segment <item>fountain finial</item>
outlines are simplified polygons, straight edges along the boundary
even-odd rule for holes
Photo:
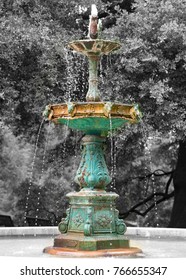
[[[88,35],[89,39],[97,39],[98,37],[98,12],[97,8],[95,4],[92,4],[91,7],[91,13],[89,21],[89,31]]]

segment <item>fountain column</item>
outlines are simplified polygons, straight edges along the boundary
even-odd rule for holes
[[[104,156],[105,144],[105,137],[103,137],[95,135],[86,135],[82,140],[82,159],[75,178],[75,182],[80,185],[79,186],[85,190],[93,190],[97,189],[100,190],[104,190],[105,188],[111,181],[112,180],[110,176],[106,165]]]
[[[100,97],[100,93],[98,87],[98,65],[100,58],[98,55],[93,55],[95,56],[90,56],[88,57],[89,63],[89,88],[87,93],[86,100],[89,102],[94,101],[92,102],[97,102],[101,100]]]

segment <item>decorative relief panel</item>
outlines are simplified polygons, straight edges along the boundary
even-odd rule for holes
[[[114,220],[115,216],[114,215],[114,211],[112,211],[108,208],[109,209],[97,210],[97,209],[95,210],[94,223],[94,232],[96,233],[100,232],[111,233],[115,232],[115,224]]]
[[[79,233],[79,231],[83,231],[84,227],[84,225],[86,218],[86,213],[85,208],[77,208],[73,207],[72,206],[71,211],[69,226],[69,231],[76,231],[76,229]]]
[[[112,219],[107,215],[100,215],[99,217],[98,215],[96,222],[100,227],[104,228],[109,227],[111,222],[112,222]]]
[[[74,224],[75,224],[77,228],[84,222],[84,220],[80,214],[77,214],[72,220]]]

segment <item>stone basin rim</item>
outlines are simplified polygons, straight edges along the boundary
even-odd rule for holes
[[[147,227],[149,228],[141,227],[127,227],[127,233],[126,231],[125,236],[129,235],[133,237],[152,238],[157,237],[168,238],[166,237],[175,238],[182,239],[182,238],[186,239],[186,229],[180,228],[159,228]],[[27,236],[30,237],[34,237],[34,235],[41,236],[46,236],[59,235],[59,231],[57,226],[51,226],[43,227],[45,226],[41,226],[39,227],[4,227],[0,228],[0,237],[4,238],[17,237],[23,238]]]

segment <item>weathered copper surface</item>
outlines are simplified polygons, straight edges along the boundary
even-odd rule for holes
[[[97,116],[98,117],[107,117],[107,119],[110,115],[113,119],[114,117],[123,118],[132,122],[138,121],[139,117],[139,113],[138,108],[134,105],[106,102],[71,102],[67,103],[57,104],[52,105],[48,105],[48,119],[57,122],[58,117],[59,118],[83,118],[92,116],[93,117]]]
[[[62,234],[56,237],[54,241],[54,247],[59,247],[68,248],[76,250],[92,251],[99,250],[107,249],[122,248],[129,248],[129,240],[128,240],[121,235],[113,234],[109,233],[107,234],[102,232],[102,234],[93,235],[88,237],[86,236],[81,232],[80,231],[77,235],[75,232],[69,232],[66,234]]]
[[[106,239],[108,235],[112,239],[124,234],[126,230],[126,226],[123,220],[118,217],[119,212],[115,207],[115,202],[118,195],[115,193],[108,193],[105,191],[93,191],[83,190],[79,192],[72,192],[67,195],[70,201],[70,206],[67,210],[67,214],[66,218],[63,218],[59,224],[59,229],[62,234],[71,233],[75,233],[84,234],[84,236],[90,236],[94,239],[99,234],[105,234]]]
[[[95,39],[95,40],[90,39],[88,40],[77,40],[70,43],[69,42],[69,47],[80,53],[84,54],[88,57],[89,67],[89,88],[86,97],[86,101],[91,102],[97,102],[101,101],[100,94],[98,87],[98,66],[100,58],[100,56],[105,54],[107,55],[111,52],[120,48],[121,46],[118,42],[106,40],[99,39]]]
[[[80,187],[89,190],[104,190],[106,186],[110,183],[112,179],[109,175],[109,172],[106,165],[104,153],[105,151],[105,144],[106,138],[104,137],[93,135],[86,135],[82,140],[82,158],[74,180]],[[90,193],[87,193],[87,197],[89,197]],[[100,191],[100,196],[102,196],[101,193]]]
[[[54,247],[48,247],[44,249],[44,253],[50,253],[48,254],[64,257],[68,257],[87,258],[106,257],[112,257],[117,256],[115,257],[122,256],[129,256],[136,255],[142,252],[141,249],[134,247],[126,248],[108,249],[92,251],[79,251],[71,249],[66,248]]]
[[[73,41],[69,43],[69,47],[74,50],[87,56],[103,55],[105,54],[107,55],[112,52],[119,49],[121,46],[121,44],[119,42],[107,40],[99,39],[92,40],[86,39],[82,40],[79,40]]]
[[[105,135],[108,131],[117,129],[124,125],[126,122],[135,123],[141,118],[141,113],[137,105],[131,105],[118,103],[104,102],[71,102],[67,103],[57,104],[47,106],[43,114],[50,120],[57,124],[65,124],[69,127],[73,129],[81,130],[88,134],[96,134]]]
[[[138,121],[141,115],[137,105],[132,105],[117,103],[105,102],[101,101],[98,85],[98,65],[101,55],[108,54],[120,48],[120,43],[112,41],[91,38],[88,40],[80,40],[74,41],[69,44],[70,48],[88,57],[89,65],[89,88],[86,97],[86,102],[71,102],[60,104],[48,105],[43,114],[47,118],[57,124],[65,124],[70,128],[83,131],[86,135],[82,140],[82,158],[74,181],[79,184],[81,191],[68,194],[70,205],[66,212],[66,217],[62,219],[59,225],[59,231],[62,233],[54,239],[54,246],[49,248],[44,249],[44,252],[56,255],[75,257],[93,257],[136,254],[142,251],[137,248],[130,248],[129,240],[124,237],[126,230],[126,226],[123,220],[118,217],[118,211],[115,206],[116,202],[117,194],[105,191],[106,187],[111,181],[104,157],[105,143],[105,136],[111,131],[119,128],[128,122],[134,123]],[[98,23],[97,16],[94,24]]]

